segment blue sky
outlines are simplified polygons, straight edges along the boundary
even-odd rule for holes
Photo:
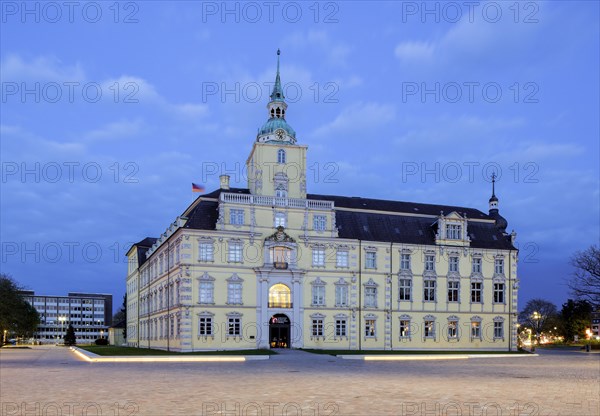
[[[147,236],[158,236],[198,195],[191,193],[191,182],[203,183],[209,191],[218,187],[218,174],[230,173],[234,186],[245,186],[243,166],[258,129],[266,119],[266,104],[275,73],[277,48],[281,48],[281,75],[289,105],[287,120],[297,132],[298,142],[309,145],[309,192],[468,206],[487,212],[492,170],[501,174],[496,187],[501,213],[518,234],[521,307],[530,298],[545,297],[560,306],[569,296],[564,280],[571,272],[569,256],[599,241],[599,5],[593,1],[509,2],[335,2],[120,2],[28,3],[3,1],[0,46],[2,89],[0,121],[2,173],[1,208],[1,270],[38,293],[61,294],[71,291],[112,293],[118,306],[125,289],[125,253],[130,244]]]

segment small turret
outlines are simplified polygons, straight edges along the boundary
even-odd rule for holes
[[[492,175],[492,195],[489,200],[489,214],[495,221],[496,226],[502,233],[506,234],[507,224],[508,226],[507,220],[499,214],[499,200],[495,194],[495,183],[496,175],[494,172]]]

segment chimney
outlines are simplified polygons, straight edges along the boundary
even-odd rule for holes
[[[220,188],[224,190],[229,190],[230,188],[229,184],[230,176],[228,175],[221,175],[219,176],[220,182]]]

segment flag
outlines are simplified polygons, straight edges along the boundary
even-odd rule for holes
[[[204,192],[205,190],[204,186],[193,183],[192,184],[192,192]]]

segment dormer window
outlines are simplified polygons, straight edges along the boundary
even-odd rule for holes
[[[462,237],[462,229],[461,225],[457,224],[446,224],[446,237],[447,239],[460,240]]]

